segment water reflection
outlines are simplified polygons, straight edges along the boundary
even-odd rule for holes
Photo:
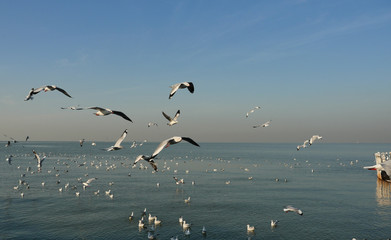
[[[391,206],[391,183],[387,182],[383,180],[377,179],[376,195],[378,204],[380,206]]]

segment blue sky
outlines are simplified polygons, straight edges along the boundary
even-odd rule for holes
[[[29,135],[32,140],[77,140],[83,138],[92,141],[115,141],[126,127],[130,131],[126,141],[137,140],[159,141],[175,135],[189,136],[200,142],[291,142],[300,143],[314,134],[322,135],[325,142],[391,142],[391,110],[389,106],[391,93],[391,1],[385,1],[177,1],[0,1],[0,109],[2,110],[0,132],[21,140]],[[133,124],[115,116],[95,117],[92,110],[78,111],[61,110],[60,107],[77,105],[106,107],[124,112],[133,120]],[[58,92],[39,93],[33,101],[23,101],[29,90],[44,85],[56,85],[68,91],[74,97],[70,99]],[[169,101],[170,84],[191,80],[195,86],[194,95],[182,89]],[[173,116],[178,109],[182,112],[178,124],[168,127],[161,111]],[[273,121],[268,128],[252,129],[253,125],[264,123],[269,120]],[[244,114],[255,106],[263,107],[246,119]],[[147,122],[158,122],[158,128],[147,128]],[[0,140],[8,139],[0,135]]]

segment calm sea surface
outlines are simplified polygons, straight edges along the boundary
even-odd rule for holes
[[[0,239],[147,239],[152,225],[145,221],[147,228],[139,230],[138,221],[144,208],[163,222],[153,229],[157,239],[169,239],[176,236],[180,239],[350,239],[391,239],[391,186],[377,179],[375,171],[363,170],[363,166],[374,164],[374,153],[378,151],[391,151],[390,144],[332,144],[317,142],[308,148],[296,151],[296,144],[226,143],[201,143],[199,148],[185,142],[165,148],[156,160],[159,170],[156,174],[145,161],[132,168],[133,160],[140,154],[150,155],[159,143],[148,143],[132,149],[129,142],[123,143],[125,148],[119,151],[107,152],[100,149],[110,147],[112,143],[98,142],[93,146],[87,141],[82,148],[78,142],[21,142],[5,148],[2,141],[0,148]],[[190,235],[186,236],[177,219],[181,216],[191,224]],[[46,155],[41,172],[37,172],[37,164],[32,152],[33,148],[40,156]],[[303,217],[292,212],[285,214],[282,208],[287,205],[292,205],[304,211]],[[87,189],[83,190],[81,181],[97,177]],[[269,224],[271,219],[279,220],[278,226],[272,229]],[[246,229],[247,223],[255,227],[255,232],[249,233]],[[176,185],[173,176],[184,180],[184,184]],[[6,158],[13,154],[12,166],[7,163]],[[113,193],[113,200],[104,193],[109,190]],[[207,231],[206,237],[200,233],[203,225]],[[132,222],[128,218],[133,210],[135,218]],[[187,197],[191,197],[190,203],[183,202]],[[26,183],[19,185],[19,179]],[[100,195],[93,194],[99,190]]]

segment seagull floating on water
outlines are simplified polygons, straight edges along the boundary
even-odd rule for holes
[[[169,99],[171,99],[178,89],[182,89],[186,88],[192,93],[194,93],[194,86],[192,82],[181,82],[183,83],[178,83],[171,86],[170,86],[172,89],[169,96]]]
[[[24,101],[33,100],[33,96],[37,94],[43,90],[44,90],[44,92],[56,90],[60,91],[60,92],[69,97],[72,98],[65,90],[54,85],[47,85],[37,88],[32,88],[26,97]]]
[[[255,228],[254,226],[249,226],[251,225],[247,224],[247,231],[252,232],[256,229]]]
[[[285,207],[284,207],[283,211],[287,213],[288,212],[295,212],[300,215],[303,215],[303,212],[299,209],[289,205]]]
[[[6,157],[6,161],[7,161],[9,165],[13,165],[11,164],[13,155],[10,155],[7,159]]]
[[[168,147],[171,145],[176,144],[184,140],[196,146],[201,147],[195,141],[188,137],[185,137],[175,136],[161,142],[155,150],[153,154],[150,156],[143,155],[139,155],[136,159],[133,165],[135,165],[138,161],[143,160],[147,161],[153,167],[155,171],[157,171],[157,167],[153,160],[163,149]]]
[[[166,113],[162,112],[163,116],[170,122],[166,124],[170,126],[171,126],[178,123],[178,118],[180,114],[180,110],[178,110],[173,118],[172,118],[168,115]]]
[[[99,110],[94,114],[97,116],[104,116],[108,115],[113,114],[120,116],[125,119],[131,122],[132,122],[132,120],[122,112],[114,110],[108,109],[109,108],[93,107],[89,107],[86,109],[90,109]]]
[[[276,227],[278,222],[280,221],[277,220],[271,220],[271,226],[272,228]]]

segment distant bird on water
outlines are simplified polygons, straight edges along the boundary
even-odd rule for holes
[[[171,99],[178,89],[182,89],[186,88],[191,92],[189,93],[194,93],[194,86],[192,82],[181,82],[183,83],[178,83],[171,86],[170,86],[172,89],[169,96],[169,99]]]
[[[120,116],[125,119],[131,122],[132,122],[132,120],[122,112],[113,110],[107,108],[95,107],[89,107],[86,109],[90,109],[99,110],[94,114],[97,116],[104,116],[108,115],[113,114]]]
[[[254,111],[261,108],[260,106],[257,106],[255,107],[248,112],[246,114],[246,118],[247,118],[250,116],[248,115],[254,112]]]
[[[300,215],[303,215],[303,212],[299,209],[289,205],[285,207],[284,207],[283,211],[287,213],[288,212],[295,212]]]
[[[125,138],[127,134],[127,130],[126,128],[120,137],[116,142],[113,147],[112,145],[111,147],[106,149],[108,151],[119,150],[123,148],[121,145],[120,145]]]
[[[9,165],[13,165],[11,164],[13,155],[10,155],[7,159],[6,157],[6,161],[7,161]]]
[[[139,155],[136,159],[133,165],[135,165],[138,161],[143,160],[149,162],[154,169],[156,171],[157,171],[157,167],[153,160],[163,149],[168,147],[171,145],[176,144],[184,140],[196,146],[201,147],[195,141],[188,137],[185,137],[175,136],[161,142],[155,150],[153,154],[151,156]]]
[[[170,122],[166,124],[170,126],[171,126],[178,123],[178,118],[180,115],[180,110],[178,110],[173,118],[172,118],[168,115],[166,113],[162,112],[163,116]]]
[[[65,90],[54,85],[48,85],[37,88],[32,88],[26,97],[24,101],[33,100],[33,96],[37,94],[43,90],[44,92],[56,90],[60,91],[60,92],[69,97],[72,98]]]

